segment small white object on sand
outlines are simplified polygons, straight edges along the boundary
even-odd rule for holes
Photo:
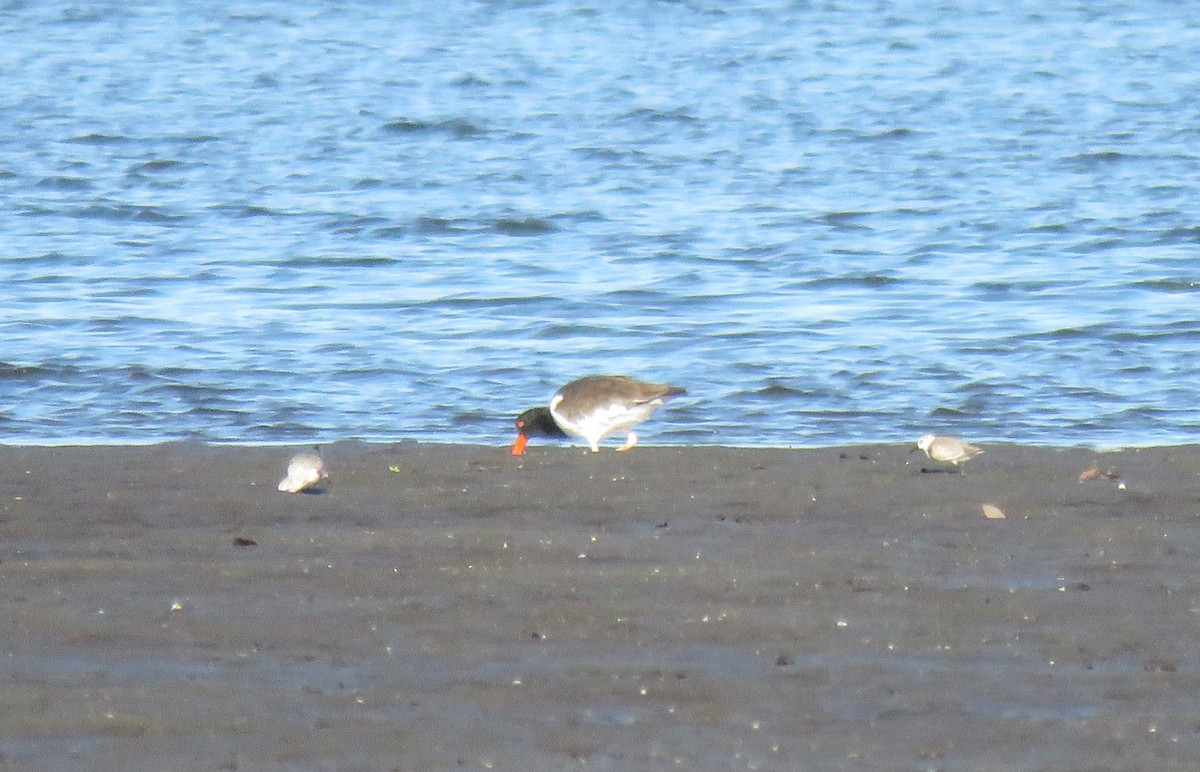
[[[982,509],[984,517],[988,519],[1006,519],[1005,513],[1000,509],[994,505],[988,504],[982,504]]]
[[[290,493],[298,493],[313,487],[322,480],[329,477],[328,470],[322,457],[316,452],[305,452],[293,456],[289,463],[286,476],[278,485],[278,491]]]

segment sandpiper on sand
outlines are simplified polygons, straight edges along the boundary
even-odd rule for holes
[[[327,467],[319,452],[303,452],[292,457],[287,468],[287,475],[278,485],[279,492],[296,493],[310,489],[329,476]]]
[[[924,452],[929,459],[950,464],[957,467],[975,456],[984,452],[981,448],[954,437],[927,434],[919,438],[916,448]]]

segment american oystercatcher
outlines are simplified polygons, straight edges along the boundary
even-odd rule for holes
[[[547,407],[532,408],[520,414],[515,423],[519,433],[512,447],[512,455],[522,455],[530,436],[564,437],[571,436],[585,439],[593,452],[599,452],[599,441],[611,434],[622,432],[626,434],[626,441],[618,450],[627,450],[637,444],[638,438],[632,428],[646,420],[670,397],[686,393],[685,389],[671,385],[642,382],[626,376],[601,376],[585,377],[568,383],[556,392]]]

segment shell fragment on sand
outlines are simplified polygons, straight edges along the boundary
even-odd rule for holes
[[[988,519],[1006,519],[1006,515],[1002,510],[995,506],[990,504],[982,504],[982,509],[984,517]]]
[[[1090,466],[1085,469],[1079,474],[1078,479],[1080,483],[1096,480],[1104,479],[1113,480],[1120,480],[1115,467],[1110,466],[1105,469],[1101,469],[1098,462],[1093,462]]]

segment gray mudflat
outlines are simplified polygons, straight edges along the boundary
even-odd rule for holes
[[[1195,769],[1200,750],[1200,450],[1190,445],[1113,453],[992,445],[962,473],[922,472],[930,463],[897,445],[800,450],[638,447],[626,453],[540,446],[515,459],[503,448],[343,443],[323,449],[333,477],[321,493],[289,495],[275,491],[294,449],[173,444],[150,447],[0,448],[0,766],[16,769],[883,769]],[[1078,483],[1078,473],[1096,459],[1121,477]],[[984,519],[983,503],[1001,508],[1006,519]]]

